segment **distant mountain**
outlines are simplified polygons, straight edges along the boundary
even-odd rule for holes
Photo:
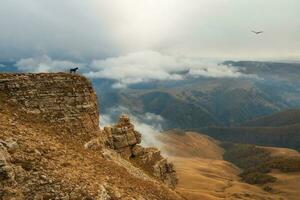
[[[15,66],[15,62],[9,61],[0,61],[0,72],[18,72],[18,68]]]
[[[232,142],[236,143],[253,144],[257,145],[270,146],[290,148],[300,151],[300,124],[294,124],[294,125],[278,127],[213,127],[201,129],[202,132],[218,140]]]
[[[101,83],[97,82],[94,84],[102,103],[107,110],[117,105],[121,105],[128,108],[133,112],[141,113],[150,112],[161,115],[168,121],[167,128],[194,128],[205,127],[213,125],[220,125],[227,126],[240,124],[252,119],[277,112],[286,109],[296,107],[300,105],[300,94],[294,84],[286,83],[282,83],[278,81],[255,80],[244,78],[238,78],[234,79],[230,78],[199,78],[186,81],[177,81],[172,84],[169,82],[149,83],[148,87],[144,84],[138,88],[137,86],[124,89],[103,89],[110,87],[105,83]]]
[[[268,116],[261,117],[247,122],[240,126],[232,127],[213,127],[205,128],[201,129],[204,133],[210,136],[219,140],[237,143],[243,143],[260,145],[292,148],[300,151],[300,109],[295,109],[276,113]]]
[[[269,62],[247,61],[225,61],[223,64],[240,68],[240,71],[247,74],[256,74],[259,76],[266,78],[275,78],[281,80],[295,81],[299,81],[300,75],[300,63],[291,63]]]
[[[182,100],[171,94],[167,92],[161,92],[157,91],[155,92],[151,92],[144,94],[139,97],[143,105],[144,110],[148,112],[154,113],[163,117],[169,121],[169,127],[174,127],[175,122],[177,127],[186,128],[196,126],[194,125],[201,126],[214,125],[219,123],[215,117],[210,113],[206,110],[199,106],[190,102]]]
[[[244,123],[242,126],[253,127],[274,127],[287,126],[296,124],[300,124],[300,109],[295,109],[293,110],[288,110],[276,113],[271,115],[258,118]]]

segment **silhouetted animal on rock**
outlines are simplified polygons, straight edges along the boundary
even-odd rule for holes
[[[72,68],[70,69],[70,73],[74,73],[74,75],[79,68],[77,66],[76,68]]]

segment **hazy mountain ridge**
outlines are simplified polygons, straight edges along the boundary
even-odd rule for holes
[[[243,124],[242,125],[242,126],[253,127],[272,127],[289,126],[297,124],[300,124],[300,109],[291,109],[289,110],[288,110],[276,113],[268,116],[264,116],[247,122]]]
[[[300,151],[300,119],[300,114],[299,109],[293,109],[276,113],[271,115],[260,117],[256,119],[246,122],[240,126],[232,127],[210,127],[201,130],[211,136],[219,140],[240,143],[246,143],[259,145],[272,146],[292,148]]]
[[[237,62],[231,61],[227,61],[223,64],[236,67],[245,74],[255,74],[257,77],[218,78],[200,77],[174,81],[158,81],[129,85],[128,88],[118,89],[111,88],[104,92],[97,88],[109,87],[106,81],[102,82],[98,80],[94,80],[94,85],[102,101],[107,108],[121,105],[130,109],[131,111],[139,113],[146,112],[151,112],[162,115],[168,121],[166,128],[201,128],[213,125],[221,126],[236,125],[241,124],[258,117],[267,115],[291,108],[295,108],[300,106],[300,83],[298,78],[300,73],[300,64],[294,63],[286,63],[243,61]]]
[[[284,62],[286,63],[277,62],[273,62],[251,61],[225,61],[224,64],[227,65],[237,67],[244,73],[249,74],[257,74],[258,76],[262,76],[268,78],[274,78],[282,80],[295,81],[299,81],[300,73],[300,63],[292,63]]]
[[[221,78],[203,77],[191,77],[181,80],[154,81],[137,83],[130,85],[126,88],[117,89],[112,87],[116,81],[111,79],[93,79],[93,84],[96,91],[101,100],[102,109],[103,113],[108,113],[110,109],[120,106],[128,108],[131,112],[139,114],[149,112],[162,115],[166,121],[165,128],[201,128],[213,125],[218,126],[238,125],[261,116],[268,115],[283,110],[300,107],[300,63],[294,63],[265,62],[249,61],[226,61],[222,64],[234,67],[243,73],[255,75],[251,77]],[[12,62],[8,62],[4,65],[13,65]],[[0,68],[3,72],[8,68]]]

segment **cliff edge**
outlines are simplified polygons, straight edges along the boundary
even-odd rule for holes
[[[85,78],[79,75],[73,75],[62,73],[51,73],[47,74],[0,74],[0,199],[89,199],[106,200],[123,199],[150,200],[161,199],[178,200],[183,198],[172,189],[177,183],[176,173],[171,163],[161,156],[159,151],[153,148],[144,148],[139,145],[142,135],[135,130],[129,118],[121,117],[119,123],[111,127],[107,127],[101,130],[99,126],[99,108],[96,95],[90,82]]]
[[[98,129],[99,125],[99,111],[97,103],[97,98],[90,82],[84,77],[77,75],[72,75],[61,73],[46,73],[42,74],[0,74],[0,95],[2,102],[0,105],[0,109],[4,106],[12,108],[14,113],[18,112],[20,119],[27,121],[32,121],[47,124],[47,126],[57,129],[62,133],[70,133],[74,135],[84,135],[88,138],[93,136]]]

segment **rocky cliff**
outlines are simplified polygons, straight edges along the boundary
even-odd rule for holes
[[[96,199],[100,200],[129,199],[146,200],[165,199],[174,200],[183,198],[172,190],[177,182],[176,174],[172,164],[162,157],[157,149],[151,148],[144,148],[140,146],[142,134],[135,130],[134,126],[126,116],[121,117],[119,123],[113,126],[99,129],[99,112],[96,95],[89,81],[81,76],[62,73],[54,74],[0,74],[0,199]]]
[[[99,112],[97,102],[97,98],[90,82],[82,76],[74,75],[71,76],[63,73],[53,74],[46,73],[44,74],[0,74],[0,96],[7,101],[5,102],[19,112],[19,116],[24,120],[33,120],[36,122],[43,122],[49,126],[60,130],[60,133],[65,132],[77,135],[83,134],[87,136],[91,137],[98,128],[99,124]],[[5,106],[2,103],[0,106]]]
[[[178,181],[175,170],[173,164],[168,162],[161,154],[159,150],[155,148],[145,148],[140,145],[141,141],[142,134],[135,130],[134,126],[131,122],[128,116],[122,115],[119,120],[117,124],[113,126],[105,127],[101,133],[102,137],[100,137],[100,141],[105,135],[106,140],[106,144],[120,154],[124,158],[135,163],[138,166],[157,179],[162,181],[170,187],[174,189]],[[91,142],[87,144],[92,144]]]

